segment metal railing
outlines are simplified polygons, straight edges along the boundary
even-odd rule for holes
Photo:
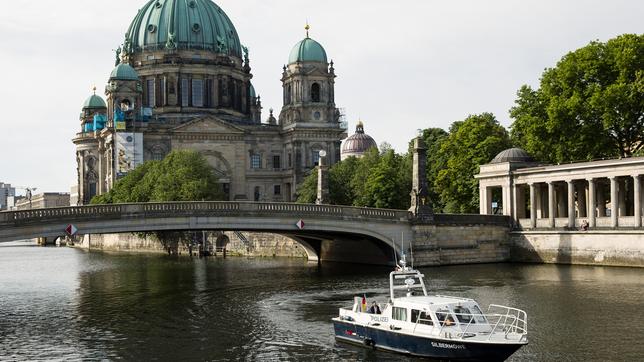
[[[490,341],[495,336],[502,334],[505,339],[509,339],[510,332],[516,335],[515,339],[522,342],[527,336],[527,313],[519,309],[495,304],[491,304],[485,314],[477,313],[456,313],[449,311],[436,311],[435,313],[439,321],[440,328],[439,335],[444,332],[445,327],[459,326],[461,330],[456,335],[450,337],[458,339],[472,338],[478,335],[487,335],[486,341]],[[481,330],[475,331],[474,327],[483,327],[488,330]]]

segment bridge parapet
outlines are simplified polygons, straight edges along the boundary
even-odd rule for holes
[[[0,212],[0,225],[15,226],[46,221],[68,221],[102,219],[119,219],[137,217],[151,218],[173,216],[223,216],[268,215],[310,216],[351,219],[385,220],[399,222],[408,222],[410,217],[409,211],[403,210],[394,210],[327,205],[321,205],[286,203],[223,202],[214,202],[179,202],[97,205],[63,207],[4,212]]]

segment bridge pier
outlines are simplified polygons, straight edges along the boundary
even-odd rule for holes
[[[38,245],[43,246],[55,246],[56,244],[56,240],[60,237],[38,237],[37,240]]]

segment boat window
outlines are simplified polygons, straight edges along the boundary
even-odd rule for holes
[[[439,321],[441,325],[450,326],[455,324],[455,320],[452,314],[446,309],[440,309],[435,312],[436,316]]]
[[[394,320],[407,321],[407,312],[406,308],[394,307],[393,306],[392,313],[392,317]]]
[[[412,309],[411,312],[411,322],[414,323],[429,325],[433,325],[431,318],[432,317],[428,315],[424,312],[419,310]]]
[[[470,309],[477,323],[487,323],[487,322],[483,314],[483,313],[477,305],[473,305]]]
[[[468,308],[461,306],[457,306],[455,307],[454,308],[454,312],[459,321],[459,322],[467,324],[471,323],[475,323],[473,319],[473,318],[472,314]]]

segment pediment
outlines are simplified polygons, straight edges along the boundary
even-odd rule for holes
[[[173,129],[175,132],[196,133],[206,133],[229,134],[242,134],[245,132],[243,129],[212,116],[208,116],[204,117],[199,117],[181,125]]]

